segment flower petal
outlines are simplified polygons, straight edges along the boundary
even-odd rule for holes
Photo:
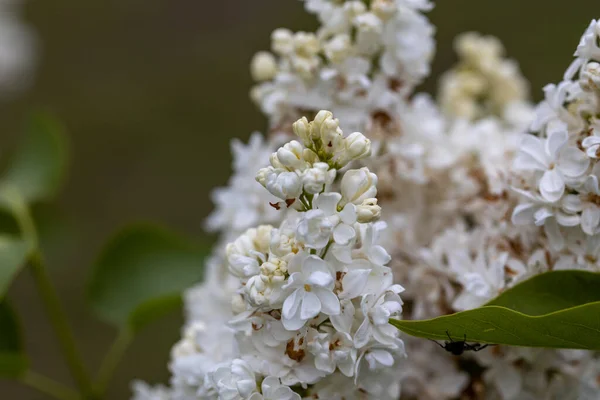
[[[334,283],[334,279],[332,275],[328,272],[318,271],[314,271],[310,275],[306,281],[306,283],[312,286],[319,287],[332,287]]]
[[[546,154],[549,155],[551,159],[555,159],[558,152],[568,141],[567,125],[559,121],[555,121],[548,124],[547,129],[548,138],[546,141],[545,146]]]
[[[571,146],[561,150],[558,156],[557,162],[557,166],[561,173],[568,177],[580,177],[587,171],[590,161],[587,155],[576,147]]]
[[[529,156],[529,158],[525,157],[533,164],[537,163],[541,167],[545,168],[549,165],[549,161],[544,147],[544,143],[538,138],[530,134],[527,134],[522,137],[520,148],[520,153],[523,153]]]
[[[544,229],[549,241],[550,246],[553,250],[558,251],[562,250],[564,246],[564,239],[560,230],[559,226],[555,220],[551,218],[545,220]]]
[[[315,201],[315,206],[317,208],[325,213],[325,215],[334,215],[337,211],[337,206],[341,198],[341,194],[334,192],[327,193],[323,193],[319,195]]]
[[[354,336],[354,343],[356,348],[358,349],[367,345],[371,337],[372,331],[372,327],[369,322],[367,317],[365,318],[362,323],[359,327]]]
[[[565,184],[563,179],[559,172],[554,169],[545,172],[542,178],[539,183],[540,192],[545,199],[550,202],[555,202],[559,200],[564,193],[565,188]]]
[[[318,315],[321,310],[321,303],[318,296],[312,292],[305,292],[300,309],[300,318],[303,320],[307,320],[312,318]]]
[[[320,288],[314,288],[314,293],[318,298],[320,302],[321,307],[320,311],[328,315],[338,315],[340,312],[340,303],[338,297],[331,291],[326,289]]]
[[[350,271],[346,274],[342,280],[342,286],[343,290],[340,294],[340,298],[351,299],[360,296],[363,292],[368,280],[369,275],[371,271],[370,269],[359,269]]]
[[[316,256],[312,255],[304,260],[302,267],[302,274],[307,277],[316,272],[320,272],[327,273],[331,274],[332,270],[327,262]]]
[[[337,315],[331,315],[330,320],[332,324],[337,331],[346,333],[350,333],[354,319],[355,312],[355,308],[352,302],[348,300],[342,300],[340,307],[340,313]]]
[[[598,226],[600,223],[600,208],[593,204],[588,204],[583,210],[581,217],[581,227],[584,232],[589,235],[593,235],[597,232]]]
[[[537,205],[530,203],[523,203],[525,204],[520,204],[516,206],[513,212],[511,220],[514,225],[526,225],[530,223],[534,219],[534,215],[538,209]]]
[[[334,241],[338,244],[344,246],[349,244],[352,239],[356,236],[355,230],[349,225],[343,223],[339,225],[334,229],[333,234]]]
[[[282,309],[282,314],[284,318],[292,318],[297,312],[303,297],[303,291],[300,289],[296,289],[292,294],[288,296],[284,302]]]

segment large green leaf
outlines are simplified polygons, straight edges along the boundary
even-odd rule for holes
[[[120,327],[127,326],[136,330],[167,312],[179,306],[181,292],[201,280],[203,269],[203,258],[206,253],[203,249],[164,229],[147,225],[135,225],[123,229],[112,238],[102,252],[95,266],[89,285],[89,298],[94,309],[101,318]]]
[[[67,142],[62,125],[53,116],[42,113],[36,113],[30,117],[24,140],[14,156],[2,179],[2,186],[8,186],[16,189],[27,203],[31,203],[52,198],[59,188],[64,178],[68,160]]]
[[[3,299],[13,279],[14,279],[18,272],[24,265],[26,261],[28,253],[28,245],[23,240],[8,236],[0,235],[0,302]]]
[[[447,330],[454,340],[463,340],[466,334],[467,341],[533,347],[588,349],[600,350],[600,274],[582,271],[554,271],[539,275],[521,283],[482,307],[432,319],[416,321],[394,320],[389,321],[397,328],[410,335],[437,340],[445,340]]]
[[[16,315],[11,307],[5,302],[0,302],[0,376],[13,378],[18,377],[26,371],[28,367],[28,361],[24,353],[24,348],[19,324]]]

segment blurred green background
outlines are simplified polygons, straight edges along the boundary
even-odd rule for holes
[[[190,235],[202,236],[202,222],[211,209],[209,190],[225,183],[230,172],[229,140],[234,137],[246,139],[253,130],[263,130],[267,123],[247,97],[251,84],[247,64],[255,51],[268,48],[270,31],[281,26],[296,30],[314,30],[316,19],[304,13],[300,0],[29,0],[24,17],[38,34],[40,45],[39,63],[33,88],[15,100],[0,105],[1,137],[0,158],[5,158],[17,140],[27,111],[36,106],[55,112],[67,124],[73,155],[70,176],[56,207],[44,207],[45,240],[51,272],[69,313],[90,369],[95,370],[115,333],[111,328],[91,318],[84,307],[83,290],[89,268],[107,236],[130,220],[154,220]],[[522,71],[531,83],[533,98],[539,101],[543,84],[560,80],[582,32],[593,17],[597,0],[580,0],[569,3],[562,0],[505,0],[501,2],[474,0],[440,0],[429,16],[437,28],[438,49],[431,78],[424,84],[423,91],[435,91],[435,77],[453,63],[452,38],[458,33],[471,29],[501,37],[509,56],[519,61]],[[108,398],[117,400],[129,398],[129,380],[139,378],[154,382],[168,381],[167,363],[170,347],[178,337],[182,319],[176,314],[147,328],[136,340],[120,366]],[[10,291],[26,327],[27,345],[35,369],[65,383],[70,380],[30,277],[25,271]],[[45,399],[41,395],[10,382],[0,380],[0,399]]]

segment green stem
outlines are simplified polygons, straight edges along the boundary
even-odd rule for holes
[[[333,241],[330,240],[324,249],[323,254],[322,252],[321,258],[324,259],[327,254],[329,249],[333,242]]]
[[[310,204],[307,201],[303,193],[299,198],[299,199],[305,208],[306,211],[310,210],[311,208]]]
[[[111,379],[112,379],[117,367],[125,352],[133,340],[133,334],[129,328],[122,328],[103,361],[96,378],[95,391],[96,397],[100,399],[104,397]]]
[[[73,390],[53,380],[33,371],[28,371],[24,376],[19,379],[21,383],[49,396],[59,400],[80,400],[80,396]]]
[[[93,395],[91,380],[87,373],[83,360],[76,346],[74,336],[59,297],[52,283],[39,248],[37,229],[27,206],[23,203],[17,203],[14,208],[23,236],[30,246],[31,253],[29,262],[31,266],[34,278],[50,320],[71,373],[81,393],[87,398],[93,399]]]

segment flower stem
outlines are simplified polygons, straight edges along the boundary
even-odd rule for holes
[[[103,398],[108,388],[109,383],[112,378],[117,367],[125,352],[131,343],[134,335],[129,328],[122,328],[102,362],[101,366],[97,375],[95,387],[95,396],[100,399]]]
[[[39,247],[38,235],[36,227],[28,207],[23,203],[14,203],[14,209],[21,232],[30,247],[31,254],[29,260],[35,282],[58,340],[68,366],[71,373],[79,389],[86,399],[93,399],[92,385],[81,356],[77,348],[73,334],[59,297],[52,283]]]
[[[80,396],[73,390],[47,377],[32,371],[28,371],[24,376],[19,379],[21,383],[49,396],[59,400],[80,400]]]
[[[322,252],[321,258],[324,259],[327,254],[329,249],[333,242],[333,241],[330,240],[324,249],[323,254]]]

